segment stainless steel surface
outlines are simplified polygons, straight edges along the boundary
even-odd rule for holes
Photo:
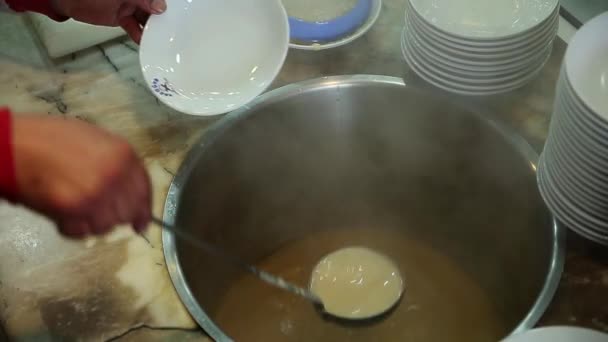
[[[496,307],[514,332],[529,328],[539,320],[556,290],[564,261],[564,231],[551,218],[538,194],[535,179],[536,154],[522,139],[485,117],[463,109],[445,98],[405,84],[401,79],[381,76],[343,76],[317,79],[287,86],[263,95],[247,107],[223,117],[194,147],[171,185],[165,208],[164,221],[184,227],[203,227],[189,232],[253,263],[270,254],[287,241],[302,238],[313,231],[360,222],[371,222],[386,214],[402,229],[432,244],[450,257],[475,278],[492,297]],[[211,318],[225,289],[240,274],[220,268],[218,263],[177,240],[165,230],[163,240],[166,261],[174,284],[182,300],[197,322],[217,341],[231,340]]]
[[[171,232],[183,241],[200,250],[212,256],[219,257],[223,261],[252,274],[257,278],[266,283],[307,299],[317,306],[323,307],[322,301],[308,289],[306,289],[292,283],[286,281],[282,278],[274,275],[243,261],[239,258],[199,238],[195,235],[186,230],[165,222],[161,219],[154,217],[151,220],[165,231]]]

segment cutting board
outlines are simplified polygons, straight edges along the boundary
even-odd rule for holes
[[[115,28],[95,26],[78,22],[71,20],[59,23],[39,14],[30,14],[32,24],[44,47],[51,58],[58,58],[93,46],[121,36],[126,33],[120,28]]]

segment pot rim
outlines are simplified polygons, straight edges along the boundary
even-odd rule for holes
[[[170,185],[164,206],[163,219],[170,225],[174,224],[179,199],[182,189],[198,159],[215,140],[236,123],[250,115],[256,107],[273,103],[295,95],[326,88],[350,87],[360,84],[371,84],[394,85],[404,87],[409,87],[402,78],[376,75],[346,75],[342,76],[330,76],[313,79],[291,84],[275,89],[261,95],[248,104],[226,115],[210,127],[194,146],[199,146],[195,153],[189,152]],[[167,268],[173,284],[182,302],[196,323],[214,340],[220,342],[234,341],[216,325],[199,304],[192,293],[187,283],[179,263],[174,233],[163,229],[162,234],[163,251]],[[527,314],[510,334],[515,334],[533,328],[543,315],[551,302],[559,285],[565,262],[566,229],[551,215],[553,239],[550,265],[543,286],[534,303]],[[512,130],[482,115],[477,115],[504,136],[527,159],[536,174],[539,155],[526,140]],[[464,108],[475,114],[470,108]]]

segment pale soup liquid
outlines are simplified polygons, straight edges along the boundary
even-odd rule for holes
[[[324,256],[341,248],[355,245],[367,247],[385,255],[395,262],[404,281],[404,291],[399,304],[382,321],[359,325],[345,325],[326,320],[305,300],[286,292],[275,289],[248,275],[240,278],[229,288],[220,302],[218,310],[210,315],[220,328],[237,342],[320,341],[395,341],[422,342],[496,342],[508,333],[508,328],[493,306],[488,296],[473,279],[448,258],[420,241],[411,239],[396,231],[377,229],[357,229],[328,231],[312,234],[303,239],[286,245],[259,263],[258,267],[282,276],[288,280],[304,286],[309,284],[312,270]]]
[[[403,281],[398,268],[390,259],[383,255],[367,248],[355,246],[340,249],[324,257],[314,268],[311,277],[310,290],[323,301],[323,310],[331,315],[346,319],[365,319],[377,316],[392,308],[399,301],[403,287]]]

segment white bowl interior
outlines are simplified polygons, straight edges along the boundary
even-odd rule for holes
[[[565,59],[565,63],[567,75],[573,89],[586,105],[590,107],[595,113],[608,120],[608,39],[605,38],[608,31],[608,12],[596,17],[583,26],[575,35],[568,47]]]
[[[495,38],[514,35],[530,29],[541,23],[550,16],[558,5],[558,0],[437,0],[409,0],[413,8],[428,22],[442,30],[459,36],[477,38]]]
[[[178,0],[170,2],[166,12],[159,16],[152,16],[148,22],[141,42],[140,61],[144,76],[150,88],[162,102],[181,112],[198,115],[213,115],[228,112],[249,102],[268,87],[281,69],[287,53],[289,41],[289,30],[287,16],[280,0],[251,1],[247,0],[207,0],[203,1]]]

